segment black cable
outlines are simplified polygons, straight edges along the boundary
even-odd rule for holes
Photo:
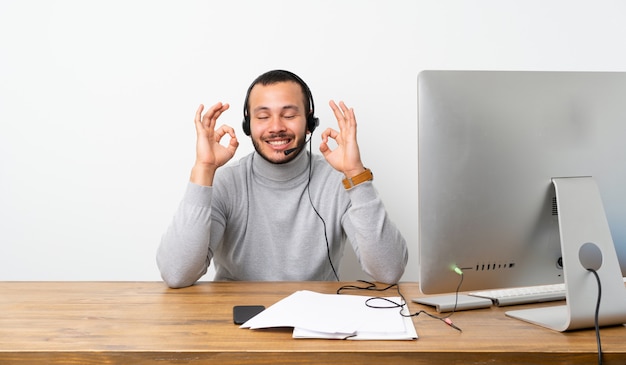
[[[455,303],[452,312],[446,317],[444,318],[449,318],[451,315],[455,313],[458,305],[459,293],[464,279],[464,275],[462,271],[460,271],[460,274],[461,278],[455,292]]]
[[[313,210],[321,221],[323,225],[323,228],[326,245],[327,253],[328,260],[334,275],[337,281],[340,281],[336,270],[333,264],[331,256],[329,240],[328,241],[327,229],[325,221],[314,205],[311,195],[311,192],[309,186],[311,181],[312,175],[312,147],[311,149],[312,143],[312,138],[309,138],[309,174],[308,181],[306,187],[308,194],[309,200]]]
[[[595,311],[595,320],[594,318],[595,325],[595,329],[597,345],[598,353],[598,364],[603,364],[602,357],[602,350],[600,334],[599,317],[600,306],[601,300],[602,290],[601,285],[601,281],[597,272],[593,269],[586,269],[593,273],[596,279],[598,288],[598,293],[596,306]]]
[[[426,315],[431,318],[439,320],[458,331],[462,333],[462,329],[456,326],[449,318],[454,314],[457,307],[457,303],[456,301],[453,311],[447,316],[438,316],[422,310],[412,314],[411,313],[407,314],[403,313],[403,309],[406,305],[408,310],[407,302],[401,291],[398,284],[389,284],[388,286],[380,288],[375,284],[364,280],[358,280],[358,281],[366,284],[368,286],[360,286],[349,284],[341,287],[335,292],[342,295],[342,291],[349,290],[363,290],[380,292],[395,288],[401,301],[400,304],[388,298],[376,296],[368,298],[365,303],[369,308],[385,309],[400,308],[399,314],[404,317],[416,317],[422,314]],[[375,300],[381,300],[390,304],[388,305],[375,305],[371,302]],[[458,293],[463,279],[462,277],[457,289],[457,300],[458,302]]]

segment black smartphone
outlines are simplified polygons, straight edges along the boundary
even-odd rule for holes
[[[239,305],[233,307],[233,320],[235,324],[242,324],[244,323],[261,312],[266,308],[261,305]]]

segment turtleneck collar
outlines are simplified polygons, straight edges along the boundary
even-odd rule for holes
[[[304,172],[308,170],[309,160],[309,153],[305,148],[292,160],[283,164],[278,164],[272,163],[266,160],[255,151],[252,157],[252,167],[253,175],[269,181],[282,182],[288,181],[303,175]]]

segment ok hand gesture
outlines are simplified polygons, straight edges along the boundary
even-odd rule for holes
[[[195,123],[197,136],[196,151],[196,159],[191,176],[191,182],[201,185],[208,186],[212,185],[214,173],[220,167],[227,163],[234,155],[239,144],[233,128],[229,126],[224,125],[215,130],[217,120],[221,114],[229,108],[229,104],[223,104],[219,102],[208,109],[203,117],[202,113],[204,105],[200,105],[196,112],[195,119]],[[220,140],[227,134],[231,137],[227,146],[220,145]]]
[[[365,170],[361,160],[359,148],[357,143],[356,132],[357,124],[353,108],[348,108],[342,100],[338,106],[332,99],[329,104],[337,120],[339,128],[339,132],[331,128],[326,129],[321,135],[322,141],[320,145],[320,151],[332,167],[339,171],[343,172],[346,178],[352,178]],[[328,145],[328,138],[334,139],[337,144],[337,148],[332,151]]]

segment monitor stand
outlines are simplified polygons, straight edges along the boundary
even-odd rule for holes
[[[558,331],[565,331],[595,327],[595,311],[597,303],[598,286],[595,276],[587,268],[596,270],[600,278],[602,289],[598,326],[620,325],[626,323],[626,291],[612,238],[597,185],[592,177],[552,178],[556,194],[563,265],[564,282],[566,291],[566,305],[505,312],[507,316],[515,318]]]

